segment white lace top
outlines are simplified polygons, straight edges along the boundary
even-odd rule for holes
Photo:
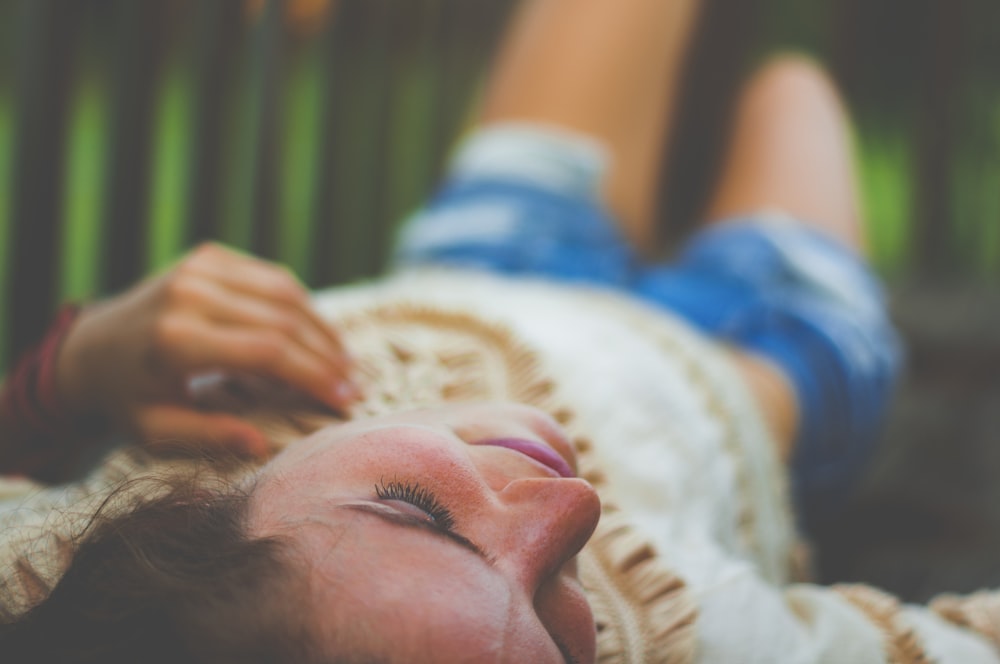
[[[891,598],[865,586],[827,588],[793,583],[798,553],[784,470],[754,401],[721,348],[674,317],[613,293],[476,274],[429,269],[402,274],[381,283],[319,295],[319,310],[335,319],[356,308],[402,301],[469,313],[507,327],[537,353],[543,374],[556,378],[554,400],[574,411],[571,430],[588,442],[580,467],[595,476],[604,501],[617,505],[625,519],[653,543],[658,561],[681,580],[696,609],[693,650],[639,654],[636,648],[628,661],[693,661],[717,663],[833,662],[851,664],[900,661],[999,662],[994,644],[924,608],[900,606]]]

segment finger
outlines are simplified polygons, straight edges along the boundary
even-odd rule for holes
[[[350,358],[339,336],[331,325],[318,314],[312,306],[308,291],[292,272],[285,267],[214,244],[200,246],[192,255],[187,267],[227,288],[250,296],[284,304],[308,319],[315,330],[345,358]]]
[[[255,458],[265,458],[269,453],[269,445],[264,435],[250,424],[230,415],[214,413],[204,413],[174,405],[158,404],[144,407],[137,414],[133,423],[143,443],[152,451],[160,453],[177,453],[196,454],[206,452],[218,454],[223,453]]]
[[[295,344],[289,343],[287,337],[273,330],[225,327],[214,324],[199,317],[175,315],[161,319],[154,334],[156,361],[160,366],[184,376],[206,370],[242,371],[282,381],[295,388],[338,410],[344,410],[354,399],[351,386],[346,376],[330,370],[326,365],[315,361],[315,356]]]
[[[307,304],[309,300],[308,290],[304,286],[290,270],[283,266],[240,253],[219,245],[209,244],[199,248],[183,263],[182,267],[203,275],[234,290],[253,294],[268,299],[292,303]]]
[[[340,345],[329,343],[328,338],[317,330],[314,321],[297,310],[262,299],[235,292],[209,279],[198,278],[185,280],[183,284],[178,284],[176,288],[182,289],[182,295],[188,307],[200,310],[205,318],[224,325],[275,330],[286,336],[290,343],[298,343],[308,352],[316,355],[316,361],[328,364],[331,371],[346,376],[350,374],[351,366]]]

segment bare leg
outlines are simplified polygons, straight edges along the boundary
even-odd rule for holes
[[[863,242],[858,196],[855,184],[848,119],[833,84],[819,67],[803,57],[786,55],[775,58],[754,76],[742,95],[737,112],[733,136],[720,181],[709,208],[708,221],[717,221],[769,208],[780,210],[862,252]],[[800,416],[794,391],[787,377],[771,362],[753,354],[734,352],[736,362],[753,391],[776,438],[780,455],[787,460],[791,458]]]
[[[785,54],[774,59],[753,78],[742,95],[736,118],[732,143],[726,158],[721,179],[709,208],[708,220],[717,220],[758,211],[765,208],[779,209],[831,235],[859,252],[863,252],[864,244],[859,202],[853,167],[852,142],[847,116],[834,86],[823,71],[808,59]]]
[[[688,38],[699,4],[698,0],[530,0],[525,3],[507,35],[488,87],[481,122],[528,121],[551,124],[582,132],[606,143],[612,154],[612,168],[606,190],[608,204],[622,222],[624,232],[639,250],[646,250],[656,237],[655,220],[656,195],[662,151],[674,110],[674,94]]]

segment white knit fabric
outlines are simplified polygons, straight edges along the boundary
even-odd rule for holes
[[[656,546],[661,557],[687,583],[698,604],[698,662],[725,664],[830,663],[855,664],[889,662],[885,631],[833,588],[789,584],[795,538],[784,469],[751,395],[721,349],[676,318],[608,291],[437,269],[424,269],[404,273],[380,283],[320,293],[315,304],[331,319],[369,306],[403,301],[469,312],[505,325],[539,353],[546,373],[557,378],[560,401],[571,407],[593,444],[610,483],[609,495]],[[926,639],[926,649],[943,662],[1000,662],[986,638],[957,628],[922,607],[907,607],[899,619]]]

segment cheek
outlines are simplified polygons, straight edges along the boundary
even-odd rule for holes
[[[564,661],[529,602],[497,576],[484,570],[470,569],[455,561],[443,575],[436,577],[431,572],[405,592],[409,608],[407,621],[411,624],[407,661],[434,664],[442,662],[474,662],[486,664],[560,664]],[[432,578],[436,578],[435,582],[425,583]],[[414,603],[414,597],[423,598]]]
[[[327,550],[312,580],[321,611],[330,617],[328,641],[335,644],[344,633],[376,635],[377,651],[414,664],[437,664],[441,662],[481,662],[485,664],[557,664],[563,661],[529,602],[496,573],[462,551],[453,551],[449,544],[443,548],[421,538],[396,541],[399,534],[365,527],[370,525],[359,521],[340,545]]]
[[[553,579],[540,587],[535,600],[535,610],[548,632],[566,648],[578,662],[594,662],[596,647],[596,633],[592,611],[580,584],[563,574]]]
[[[390,649],[395,655],[405,654],[405,661],[415,664],[438,664],[442,662],[474,662],[486,664],[559,664],[563,661],[530,605],[515,601],[504,584],[494,582],[464,585],[443,583],[435,587],[412,588],[406,594],[407,610],[395,612],[396,625],[406,625],[397,646]],[[413,597],[421,597],[415,603]]]
[[[517,592],[495,591],[483,592],[483,586],[473,594],[456,594],[451,596],[449,625],[444,629],[430,629],[425,635],[433,637],[422,652],[433,655],[420,661],[429,664],[447,661],[493,664],[563,664],[567,660],[556,645],[556,640],[579,662],[593,662],[595,655],[595,631],[591,609],[581,589],[576,583],[565,578],[558,578],[540,588],[534,603]]]

